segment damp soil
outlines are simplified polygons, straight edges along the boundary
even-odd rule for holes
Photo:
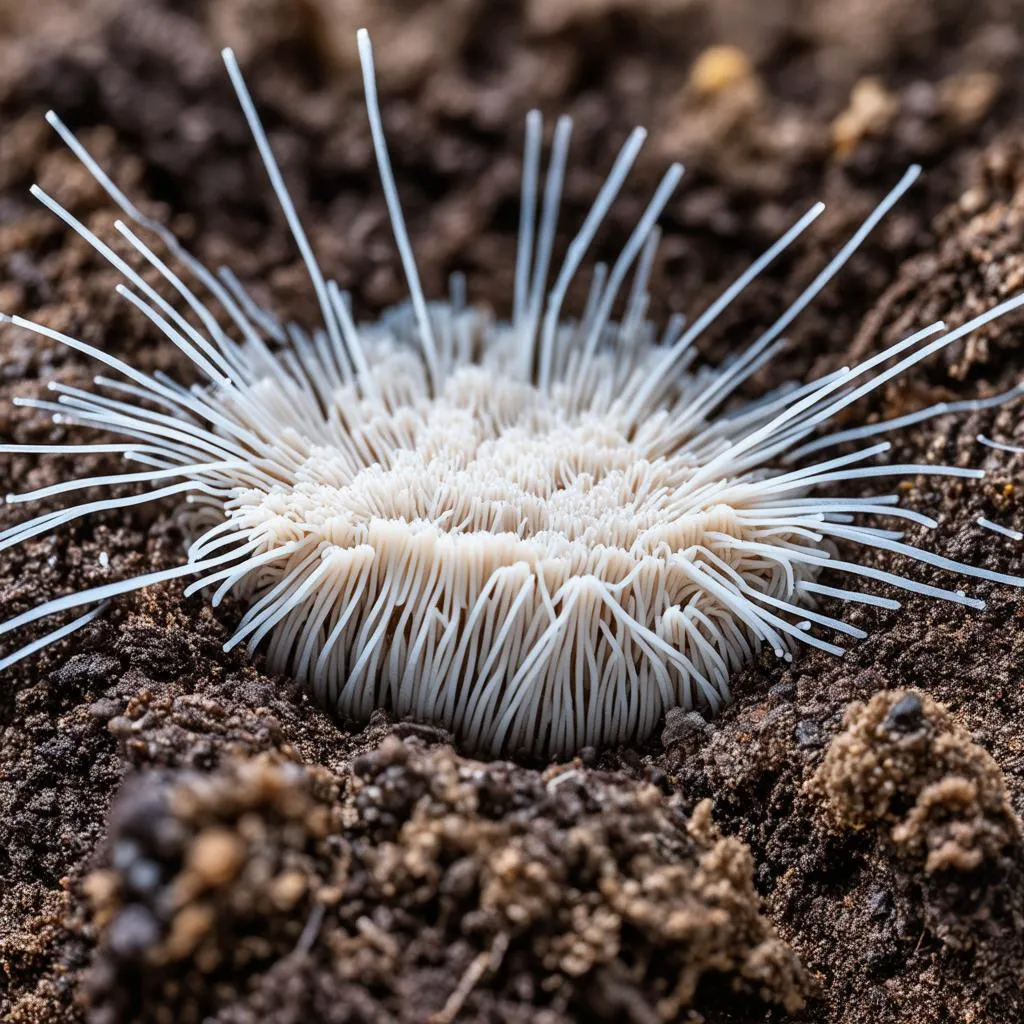
[[[784,665],[767,656],[735,679],[735,702],[714,720],[674,710],[645,747],[583,752],[569,764],[476,760],[441,731],[375,714],[368,726],[334,721],[259,662],[221,649],[239,609],[212,610],[172,585],[120,600],[88,629],[20,664],[0,681],[0,1019],[15,1022],[577,1021],[1016,1022],[1024,1017],[1024,683],[1024,608],[1015,590],[977,583],[984,612],[906,595],[899,611],[865,607],[847,617],[869,633],[840,659],[814,651]],[[708,359],[722,359],[783,309],[911,161],[926,174],[790,333],[790,346],[754,383],[760,388],[838,367],[941,317],[956,325],[1024,287],[1024,12],[1018,0],[520,0],[357,0],[341,5],[322,0],[0,0],[0,305],[151,369],[185,373],[180,358],[112,294],[117,277],[26,194],[36,180],[104,238],[115,239],[111,204],[52,136],[42,115],[55,106],[134,198],[168,221],[206,262],[226,265],[285,314],[311,319],[316,308],[231,96],[217,48],[235,46],[321,260],[369,316],[403,295],[360,100],[354,29],[372,29],[392,155],[427,291],[440,294],[451,270],[465,270],[472,298],[505,311],[511,290],[522,117],[531,106],[575,117],[564,224],[579,220],[627,129],[645,123],[651,142],[596,248],[615,252],[667,160],[684,159],[688,175],[666,214],[652,313],[697,312],[816,197],[830,204],[819,225],[738,300],[702,343]],[[983,484],[918,476],[903,488],[909,504],[939,521],[927,541],[939,553],[1002,571],[1024,573],[1023,549],[973,525],[978,515],[1022,530],[1021,457],[978,447],[978,432],[1024,445],[1018,405],[933,421],[895,436],[891,458],[985,467]],[[92,517],[0,555],[0,621],[58,594],[173,563],[183,542],[171,508]],[[857,407],[857,420],[895,417],[943,400],[989,395],[1016,384],[1024,367],[1024,320],[1008,317],[915,369]],[[87,387],[97,370],[74,352],[7,327],[0,330],[0,437],[27,444],[79,440],[83,436],[10,399],[44,396],[48,380]],[[0,460],[3,492],[114,469],[107,455],[77,458],[17,456]],[[879,553],[871,563],[898,572],[901,557]],[[942,586],[943,573],[913,568],[916,577]],[[11,506],[0,510],[0,528],[19,520]]]

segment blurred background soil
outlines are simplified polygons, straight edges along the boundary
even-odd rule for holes
[[[367,728],[331,721],[290,685],[221,647],[237,608],[212,611],[170,586],[120,601],[87,631],[18,666],[0,682],[0,1019],[29,1024],[45,1022],[572,1021],[1016,1022],[1024,1018],[1024,687],[1024,608],[1014,591],[978,584],[984,613],[906,596],[900,612],[860,609],[849,618],[871,632],[840,660],[812,652],[783,667],[768,656],[735,681],[736,703],[713,721],[675,711],[646,748],[584,753],[568,766],[473,761],[441,732],[376,715]],[[225,264],[282,313],[312,320],[316,309],[217,54],[234,46],[321,261],[370,316],[404,295],[362,108],[354,30],[371,28],[393,161],[427,292],[441,295],[452,270],[465,270],[472,299],[509,311],[524,113],[533,106],[576,120],[562,225],[578,223],[629,128],[643,123],[651,139],[595,250],[605,256],[622,244],[668,160],[683,159],[688,172],[666,215],[652,313],[698,312],[816,198],[830,207],[812,231],[739,299],[702,342],[712,361],[734,351],[785,307],[912,161],[927,173],[790,333],[791,346],[755,385],[830,371],[942,316],[953,326],[1024,287],[1024,9],[1018,0],[24,0],[0,0],[0,311],[28,316],[152,369],[182,372],[181,359],[112,294],[117,276],[27,195],[35,180],[105,238],[114,238],[112,204],[55,139],[42,114],[55,107],[132,196],[169,223],[208,264]],[[895,440],[893,459],[977,464],[990,471],[982,487],[929,477],[907,483],[907,503],[940,520],[925,542],[941,553],[1005,571],[1024,573],[1023,549],[973,526],[978,515],[1024,530],[1019,458],[977,446],[978,431],[1024,444],[1019,404],[911,429]],[[93,517],[1,556],[0,620],[57,594],[177,560],[181,541],[171,508]],[[858,422],[1011,387],[1024,369],[1024,322],[1007,318],[914,370],[856,408]],[[41,395],[50,379],[87,387],[96,369],[73,352],[7,327],[0,330],[0,437],[28,444],[78,438],[10,398]],[[117,468],[108,458],[13,457],[0,461],[3,492]],[[872,564],[901,570],[898,556],[876,556]],[[1,509],[0,527],[19,521],[17,509]]]

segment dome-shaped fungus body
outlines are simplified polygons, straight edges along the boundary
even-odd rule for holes
[[[527,119],[520,238],[512,316],[504,322],[466,304],[458,277],[449,302],[428,304],[420,286],[384,142],[368,37],[359,39],[375,152],[412,299],[372,324],[354,324],[346,296],[323,275],[299,222],[235,60],[227,51],[225,61],[320,302],[324,323],[307,330],[257,306],[230,274],[212,275],[162,226],[138,212],[54,114],[48,119],[131,221],[156,238],[194,280],[185,282],[125,223],[116,227],[177,297],[172,303],[41,189],[34,194],[124,273],[123,296],[191,359],[207,383],[191,388],[145,373],[92,346],[17,317],[10,321],[94,357],[114,372],[95,394],[53,383],[57,402],[26,401],[63,419],[120,434],[124,441],[82,446],[77,450],[118,451],[137,466],[127,474],[69,482],[8,499],[23,502],[89,487],[137,482],[152,486],[143,494],[70,506],[0,532],[0,551],[92,512],[187,494],[191,545],[182,566],[55,599],[0,625],[1,634],[70,608],[95,606],[120,593],[178,577],[197,577],[187,592],[210,589],[214,605],[232,591],[250,607],[226,646],[265,650],[270,667],[308,683],[325,707],[364,720],[377,707],[446,725],[475,748],[559,752],[646,736],[669,706],[716,708],[730,698],[729,677],[764,644],[786,659],[797,642],[842,654],[821,629],[858,638],[863,631],[813,609],[820,596],[896,608],[895,600],[819,582],[826,569],[979,608],[979,600],[838,558],[835,541],[890,550],[953,572],[1018,586],[1023,580],[954,562],[902,543],[899,532],[862,524],[862,517],[891,517],[930,526],[933,520],[898,505],[898,495],[842,497],[843,481],[928,473],[978,478],[980,471],[945,466],[868,464],[889,445],[881,442],[850,454],[803,457],[834,444],[883,434],[904,420],[822,435],[819,428],[874,387],[1023,302],[1018,295],[952,331],[934,323],[859,365],[742,404],[733,395],[778,350],[784,330],[837,272],[919,173],[913,167],[790,308],[743,352],[719,367],[693,369],[694,342],[739,292],[821,214],[816,204],[689,326],[677,316],[661,332],[646,318],[648,279],[658,240],[657,220],[683,173],[671,166],[614,265],[596,267],[587,307],[578,319],[563,315],[563,298],[644,140],[641,129],[631,134],[549,288],[548,280],[571,125],[559,120],[542,189],[540,114]],[[0,661],[2,668],[85,623],[102,609],[97,608]],[[610,315],[629,279],[621,321]],[[957,410],[947,403],[914,418]]]

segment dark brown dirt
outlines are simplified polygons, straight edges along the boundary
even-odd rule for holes
[[[653,784],[568,766],[541,773],[512,765],[461,760],[448,746],[425,751],[421,739],[389,737],[378,749],[355,760],[347,784],[329,771],[263,757],[231,762],[212,773],[150,773],[126,788],[111,812],[107,866],[87,877],[99,947],[84,990],[95,1020],[259,1022],[265,1020],[380,1021],[540,1019],[553,1023],[593,1016],[654,1020],[678,1017],[681,1007],[713,1001],[709,986],[715,983],[733,998],[754,997],[795,1010],[812,986],[795,956],[760,916],[747,847],[715,834],[707,801],[688,820]]]
[[[871,633],[841,660],[812,652],[786,668],[768,658],[736,679],[737,702],[712,723],[674,711],[648,749],[585,753],[563,785],[532,767],[461,761],[432,734],[406,725],[400,747],[383,715],[362,730],[330,721],[288,684],[221,650],[234,609],[214,614],[173,587],[119,602],[97,625],[8,673],[0,687],[0,1018],[19,1022],[212,1019],[227,1022],[424,1020],[447,1005],[467,1020],[684,1019],[872,1024],[1019,1021],[1024,1015],[1024,859],[1017,816],[1024,812],[1024,607],[1006,588],[976,586],[990,604],[981,614],[908,596],[900,612],[860,611],[850,617]],[[374,34],[391,150],[427,289],[438,294],[452,269],[466,269],[473,298],[505,308],[511,288],[522,116],[530,105],[577,121],[564,224],[578,219],[629,126],[647,124],[650,148],[598,247],[614,251],[668,158],[687,161],[687,178],[666,216],[655,312],[698,310],[817,197],[831,205],[819,228],[738,302],[704,344],[712,358],[735,349],[786,305],[855,223],[915,159],[927,175],[791,333],[792,348],[758,383],[830,369],[940,316],[958,324],[1024,285],[1024,11],[1018,0],[521,0],[359,0],[338,6],[323,0],[1,0],[0,5],[0,309],[30,316],[152,368],[182,368],[111,292],[116,278],[26,195],[34,179],[110,238],[110,205],[54,141],[41,115],[56,106],[135,198],[145,196],[209,262],[226,262],[287,314],[312,315],[313,305],[217,58],[218,45],[235,45],[321,259],[370,313],[403,293],[371,156],[355,66],[354,28],[365,22]],[[981,488],[926,477],[910,486],[909,501],[941,522],[927,543],[947,555],[1022,573],[1021,549],[973,526],[979,514],[1022,529],[1018,458],[977,447],[978,431],[1024,443],[1018,405],[915,429],[898,438],[893,457],[981,465],[990,472]],[[169,516],[97,517],[7,553],[0,564],[0,619],[50,596],[173,560],[181,543]],[[1024,327],[1004,321],[858,406],[857,417],[888,416],[1013,385],[1024,367]],[[8,329],[0,330],[0,436],[27,443],[71,436],[9,398],[40,395],[47,379],[87,385],[96,369],[59,347]],[[22,489],[110,463],[13,457],[0,462],[0,487]],[[666,871],[674,881],[638,910],[615,902],[630,884],[658,886]],[[542,873],[488,887],[513,853]],[[511,927],[507,908],[528,896],[537,901]]]

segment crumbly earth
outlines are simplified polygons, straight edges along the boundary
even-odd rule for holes
[[[1024,862],[1018,817],[1024,810],[1024,610],[1017,592],[980,584],[984,613],[907,597],[899,613],[866,608],[848,615],[871,634],[840,659],[813,652],[784,667],[768,656],[735,679],[736,702],[713,721],[673,711],[647,748],[583,753],[565,780],[544,765],[477,765],[450,752],[435,732],[377,718],[365,729],[329,720],[289,683],[220,648],[238,608],[208,609],[173,586],[121,601],[92,628],[6,674],[0,686],[0,1018],[19,1022],[212,1019],[221,1021],[446,1020],[682,1019],[739,1022],[788,1019],[827,1024],[1020,1020],[1024,1012]],[[33,317],[154,369],[181,370],[180,360],[112,295],[116,277],[26,194],[34,179],[109,238],[113,211],[51,136],[41,113],[56,106],[134,197],[145,195],[210,264],[227,263],[288,315],[314,316],[313,298],[281,224],[215,52],[235,45],[320,256],[368,314],[401,297],[403,288],[373,167],[355,67],[354,27],[373,31],[393,158],[427,290],[439,294],[451,269],[466,269],[472,296],[505,311],[511,290],[522,116],[530,105],[574,114],[577,128],[563,224],[577,222],[628,127],[650,128],[649,150],[596,248],[614,252],[668,159],[683,158],[688,175],[666,215],[655,312],[698,311],[816,197],[831,204],[819,227],[738,301],[703,344],[712,360],[738,348],[790,301],[855,223],[915,159],[925,164],[924,179],[790,333],[792,346],[756,383],[829,371],[941,316],[957,324],[1024,286],[1024,11],[1018,0],[715,0],[440,0],[436,2],[289,0],[0,0],[0,309]],[[979,515],[1023,529],[1019,481],[1024,459],[978,447],[977,432],[1024,444],[1018,405],[929,424],[898,437],[892,457],[980,465],[990,472],[981,486],[923,477],[906,485],[907,502],[940,520],[924,541],[942,553],[1004,571],[1024,572],[1020,547],[972,525]],[[49,596],[170,562],[182,542],[169,512],[97,517],[4,554],[0,567],[0,618],[11,616]],[[1021,320],[1004,320],[897,381],[850,414],[871,419],[1013,386],[1024,367]],[[5,328],[0,333],[0,436],[26,443],[71,436],[9,398],[37,394],[51,378],[87,387],[96,369],[59,347]],[[21,458],[0,462],[3,492],[113,467],[103,459]],[[666,893],[638,908],[616,901],[668,873]],[[538,878],[494,865],[498,854],[535,865]],[[510,906],[532,908],[509,926]]]
[[[1004,777],[996,761],[957,724],[950,714],[930,698],[914,692],[891,691],[877,694],[867,705],[855,701],[847,708],[842,731],[833,741],[811,786],[823,794],[838,824],[856,830],[884,824],[891,826],[890,840],[907,857],[925,858],[924,869],[929,875],[949,870],[968,875],[1016,844],[1021,829],[1009,803]]]
[[[356,759],[344,781],[322,766],[303,766],[268,755],[229,760],[211,773],[185,769],[149,773],[127,785],[110,811],[110,833],[102,867],[84,879],[99,945],[83,989],[94,1020],[259,1022],[266,1019],[340,1021],[538,1019],[554,1022],[622,1013],[640,1020],[672,1019],[698,999],[699,986],[717,984],[724,999],[746,995],[796,1010],[812,986],[794,953],[760,916],[749,853],[743,843],[716,835],[706,800],[688,818],[654,784],[571,766],[539,771],[461,759],[448,745],[427,750],[422,738],[390,736],[377,749]]]

